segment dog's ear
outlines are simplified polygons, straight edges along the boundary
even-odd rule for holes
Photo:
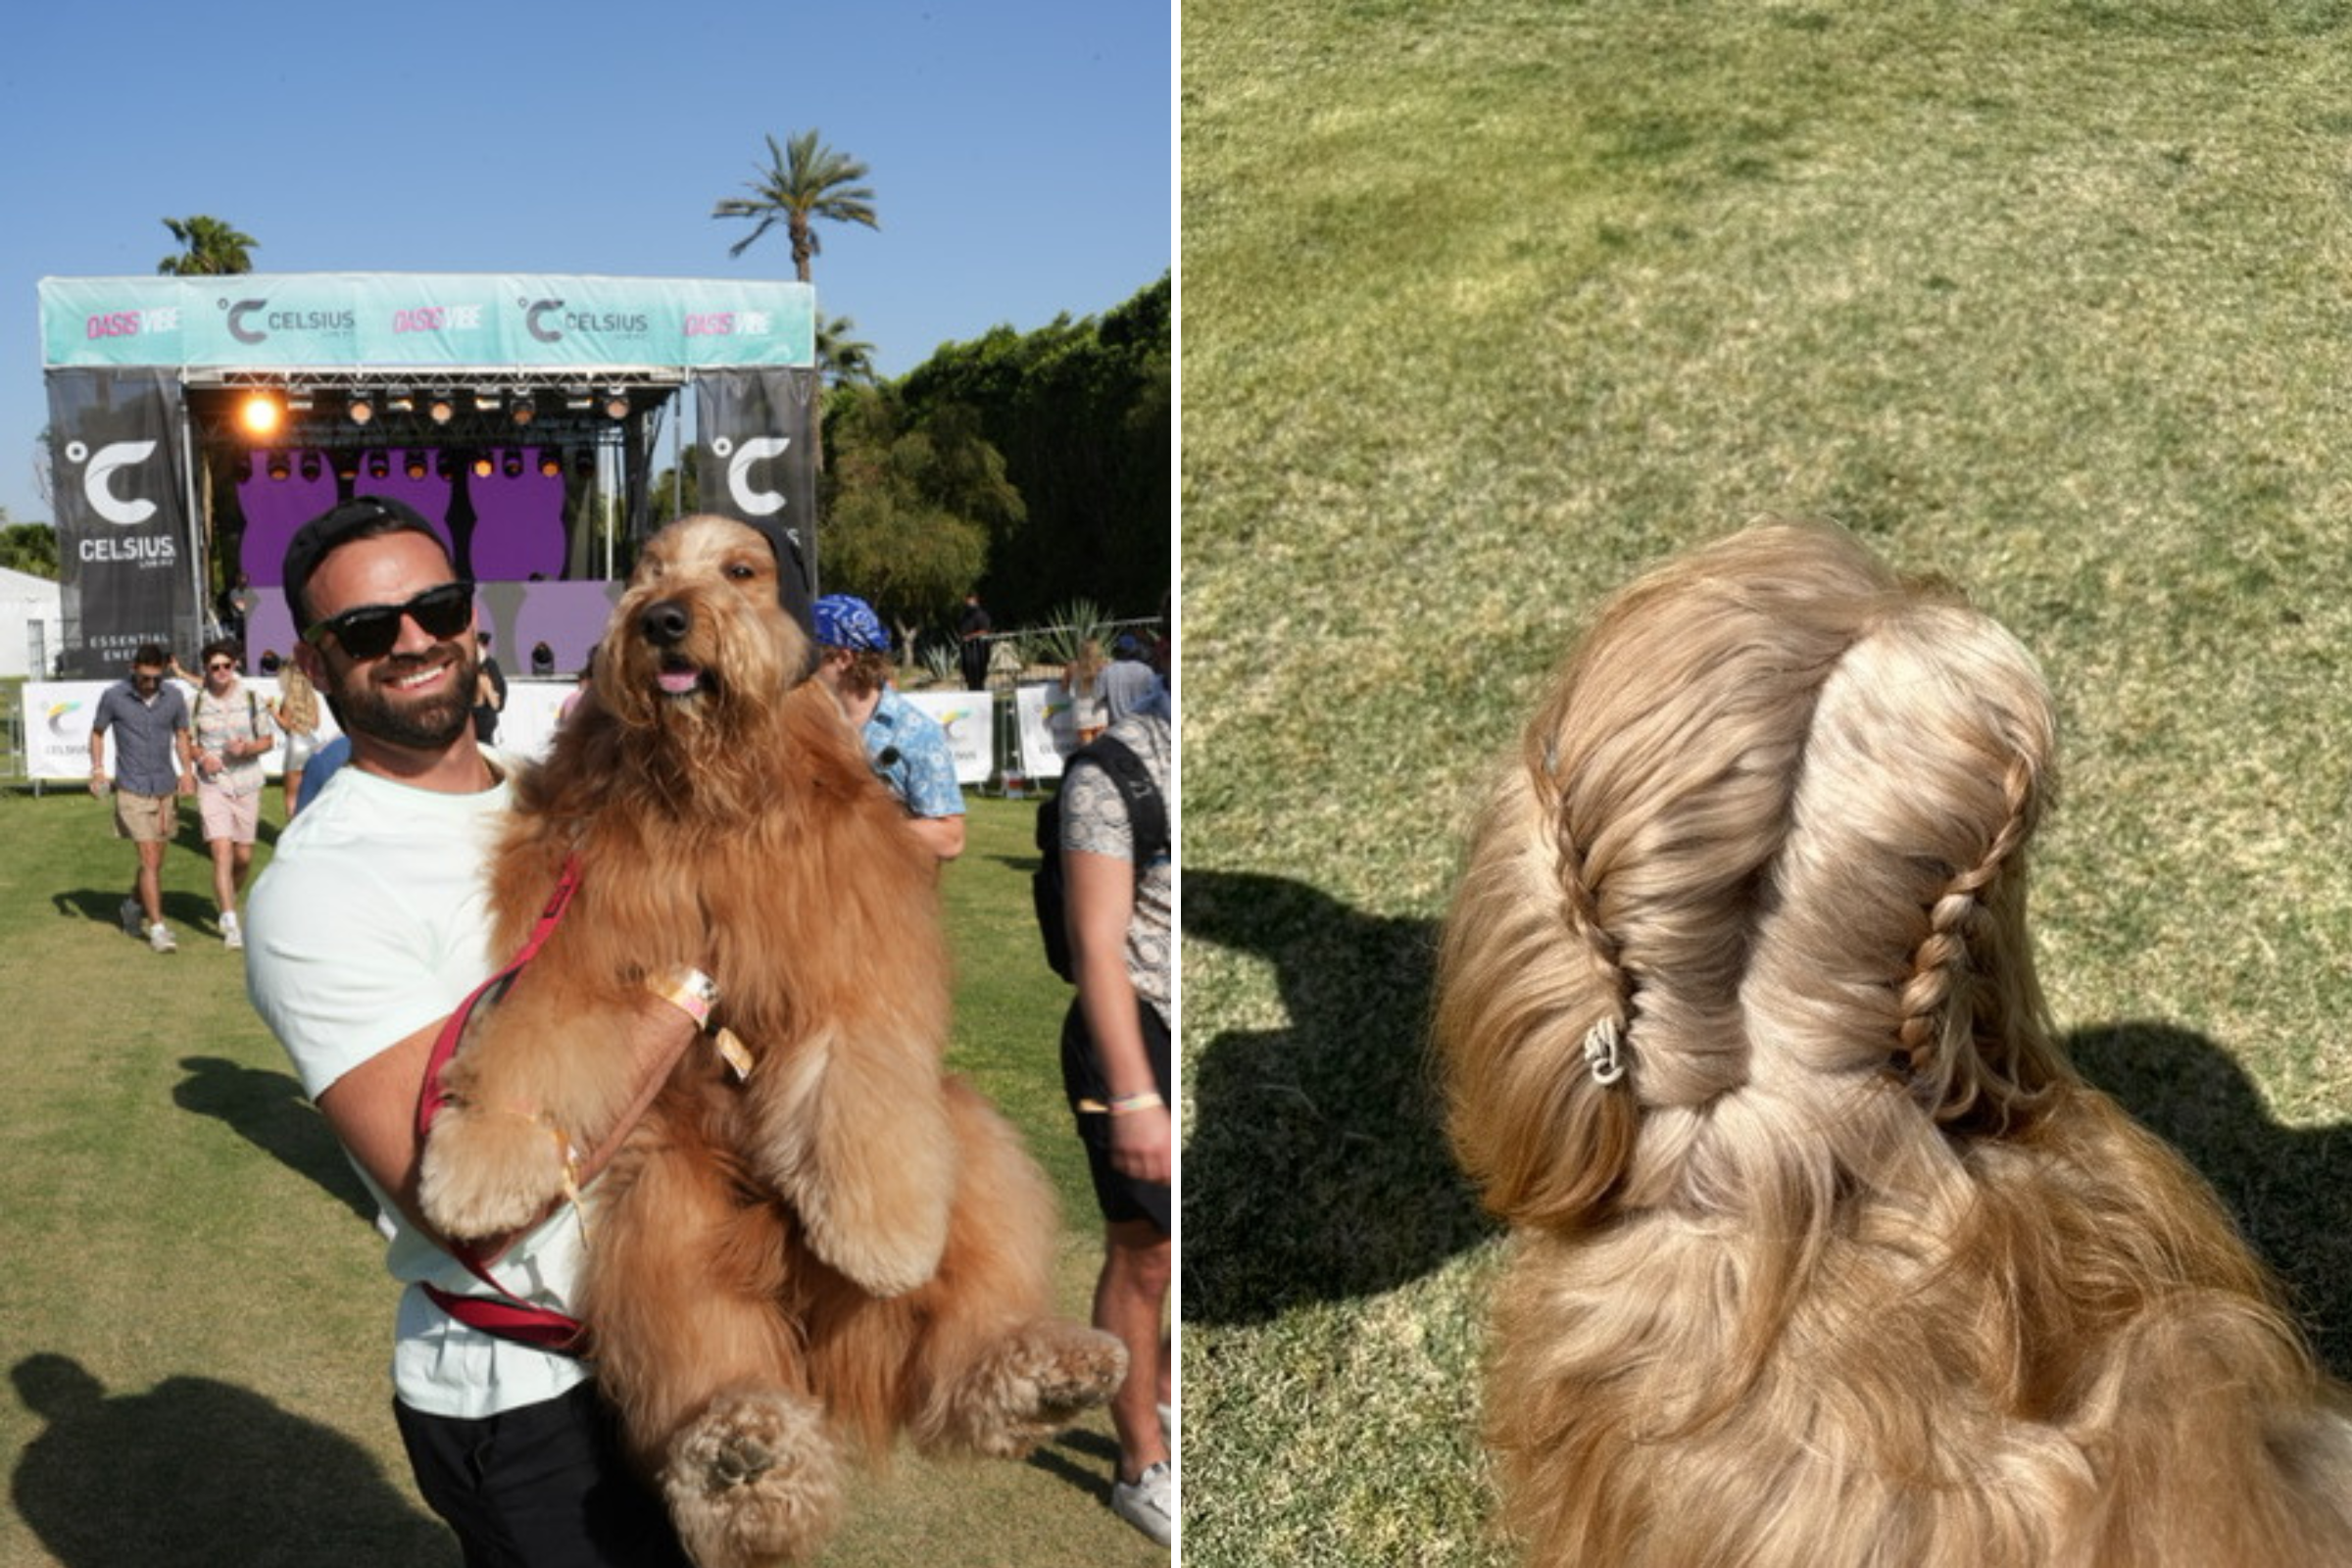
[[[1554,834],[1525,773],[1507,778],[1478,827],[1440,950],[1434,1032],[1446,1093],[1448,1131],[1458,1158],[1492,1211],[1513,1224],[1573,1231],[1606,1218],[1633,1157],[1640,1115],[1622,1057],[1587,1057],[1588,1041],[1606,1038],[1623,1005],[1611,969],[1563,888]]]

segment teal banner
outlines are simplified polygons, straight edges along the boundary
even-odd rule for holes
[[[255,273],[214,277],[48,278],[39,283],[44,359],[47,368],[197,368],[240,369],[788,368],[814,364],[814,289],[799,283],[531,274]]]

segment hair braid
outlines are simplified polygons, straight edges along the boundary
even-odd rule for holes
[[[1930,929],[1915,952],[1911,974],[1901,988],[1901,1020],[1897,1035],[1899,1051],[1914,1078],[1934,1070],[1938,1047],[1964,1024],[1974,1028],[1974,1003],[1966,993],[1973,981],[1972,942],[1992,920],[1986,895],[2034,827],[2036,770],[2031,759],[2022,754],[2012,757],[2002,778],[2004,817],[1980,860],[1951,878],[1930,907]],[[1958,1115],[1975,1100],[1977,1087],[1973,1082],[1959,1096],[1947,1096],[1939,1116]],[[1964,1014],[1952,1010],[1960,1005],[1970,1009]]]

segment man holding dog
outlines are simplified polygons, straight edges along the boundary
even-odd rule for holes
[[[445,1017],[511,956],[489,952],[484,862],[510,802],[502,768],[476,742],[472,713],[478,674],[472,585],[458,578],[440,536],[410,507],[369,496],[338,506],[298,530],[286,553],[283,589],[302,637],[295,656],[352,741],[351,761],[287,829],[248,902],[248,993],[378,1203],[389,1271],[402,1283],[393,1364],[397,1418],[422,1494],[461,1537],[468,1564],[599,1565],[686,1563],[662,1504],[627,1472],[581,1360],[467,1324],[482,1313],[441,1304],[485,1289],[418,1214],[418,1099]],[[502,1289],[526,1307],[563,1311],[583,1246],[576,1206],[563,1206],[524,1232],[484,1249]],[[634,1035],[648,1089],[665,1075],[699,1032],[686,1011],[649,997]],[[582,1161],[582,1179],[592,1179],[626,1129]]]

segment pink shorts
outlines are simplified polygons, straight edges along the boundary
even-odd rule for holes
[[[260,791],[232,795],[225,791],[200,786],[198,793],[204,840],[208,843],[223,839],[246,844],[255,842],[258,829]]]

